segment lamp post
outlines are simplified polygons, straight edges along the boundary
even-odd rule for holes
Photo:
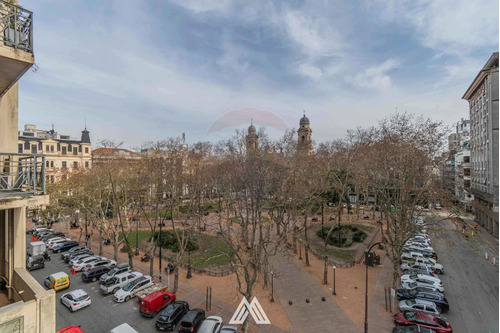
[[[371,250],[374,246],[383,243],[381,242],[377,242],[372,245],[368,250],[365,250],[365,259],[366,275],[365,296],[365,312],[364,329],[364,333],[368,333],[368,282],[368,258],[372,259],[373,257],[373,252],[371,252]]]
[[[335,286],[335,277],[336,267],[337,266],[333,265],[333,290],[332,295],[336,295]]]
[[[272,289],[271,298],[270,302],[273,303],[274,303],[274,286],[273,281],[274,277],[273,279],[274,275],[272,271],[270,272],[271,274],[271,283]]]
[[[301,253],[302,245],[302,241],[303,240],[299,239],[299,260],[302,260],[302,251]]]
[[[85,238],[86,244],[84,245],[88,246],[88,232],[87,228],[88,224],[88,216],[86,211],[85,220]]]

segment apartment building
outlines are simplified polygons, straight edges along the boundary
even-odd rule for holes
[[[494,52],[472,82],[462,98],[468,101],[470,117],[470,137],[471,191],[474,195],[472,204],[476,217],[476,222],[498,237],[498,226],[499,222],[498,199],[499,184],[498,179],[499,155],[498,135],[499,117],[498,119],[499,107],[498,103],[499,87],[498,65],[499,53]]]
[[[49,198],[45,191],[45,160],[42,154],[28,152],[18,153],[18,81],[34,63],[33,44],[33,14],[27,10],[4,0],[0,0],[0,246],[0,332],[55,333],[55,291],[45,289],[25,270],[26,256],[26,207],[31,206],[40,206],[49,204]]]
[[[47,182],[54,182],[62,177],[66,177],[66,173],[82,168],[90,168],[92,164],[92,154],[90,137],[90,133],[86,128],[82,131],[80,139],[66,135],[60,134],[53,129],[49,130],[43,130],[37,129],[35,125],[26,124],[23,130],[18,132],[18,153],[22,153],[45,154],[46,176]]]

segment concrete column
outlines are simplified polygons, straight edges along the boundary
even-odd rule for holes
[[[0,99],[0,133],[2,133],[2,138],[0,141],[0,152],[7,153],[17,153],[18,151],[17,147],[18,139],[18,83],[15,83]]]
[[[7,275],[7,261],[6,263],[7,257],[7,238],[7,229],[6,218],[7,210],[0,210],[0,275],[5,276]]]
[[[26,207],[21,207],[13,209],[14,215],[13,219],[14,221],[14,268],[25,268],[26,256]]]

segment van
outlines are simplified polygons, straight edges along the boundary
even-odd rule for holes
[[[137,272],[127,272],[125,273],[121,273],[114,276],[109,279],[100,282],[100,288],[101,293],[105,294],[115,293],[121,289],[122,287],[135,280],[141,278],[144,274]]]
[[[50,289],[55,289],[53,290],[58,291],[64,289],[69,288],[70,284],[69,276],[65,273],[63,272],[59,272],[48,276],[44,281],[45,286]]]
[[[175,294],[169,292],[163,291],[158,291],[149,295],[141,300],[140,305],[139,312],[144,316],[149,317],[153,317],[155,313],[160,311],[170,303],[176,299]]]
[[[26,267],[28,271],[31,271],[37,269],[46,267],[45,266],[45,258],[42,256],[44,255],[40,255],[36,256],[28,257],[26,261]]]

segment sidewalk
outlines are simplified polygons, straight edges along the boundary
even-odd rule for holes
[[[385,309],[385,299],[384,288],[390,286],[392,279],[392,263],[386,255],[374,289],[369,292],[368,313],[368,332],[391,332],[393,327],[394,327],[392,314]],[[392,306],[392,313],[395,313],[399,312],[395,301]],[[370,273],[370,267],[369,269],[369,275]]]

